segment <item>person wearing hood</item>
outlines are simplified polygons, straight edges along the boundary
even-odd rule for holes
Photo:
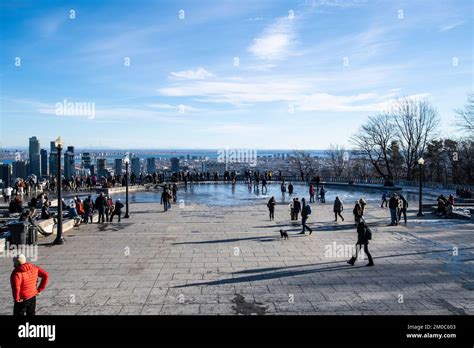
[[[114,206],[114,209],[110,217],[110,222],[112,222],[115,215],[118,216],[118,222],[121,222],[121,215],[123,206],[124,206],[120,198],[118,198]]]
[[[14,305],[13,315],[18,316],[34,316],[36,311],[36,297],[45,290],[49,277],[47,272],[34,264],[26,262],[26,257],[22,254],[21,254],[13,258],[14,268],[10,278]],[[37,286],[38,278],[42,278],[39,286]]]

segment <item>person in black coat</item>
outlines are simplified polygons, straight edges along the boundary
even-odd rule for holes
[[[298,214],[300,213],[301,209],[301,204],[297,197],[294,201],[293,205],[294,204],[293,208],[294,220],[298,220]]]
[[[369,240],[369,234],[371,234],[371,232],[368,226],[363,219],[358,223],[357,227],[358,239],[356,245],[356,251],[355,256],[352,257],[347,263],[353,266],[358,256],[358,252],[364,245],[364,253],[367,255],[369,262],[366,266],[374,266],[374,263],[371,255],[368,248]]]
[[[269,210],[269,216],[270,220],[274,220],[274,214],[276,202],[274,197],[272,196],[269,201],[268,200],[267,206]]]
[[[96,198],[95,203],[95,208],[97,208],[99,216],[98,219],[98,223],[105,223],[105,210],[107,206],[107,202],[105,197],[102,192],[100,195]]]

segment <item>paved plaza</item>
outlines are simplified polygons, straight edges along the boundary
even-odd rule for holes
[[[40,240],[37,264],[49,272],[51,281],[45,292],[38,297],[37,314],[79,315],[182,314],[214,315],[219,314],[271,315],[280,314],[351,315],[359,314],[412,315],[474,315],[474,225],[471,221],[435,219],[430,213],[420,220],[413,209],[409,211],[408,226],[388,227],[389,211],[372,205],[367,206],[366,218],[374,233],[369,247],[376,267],[365,267],[367,260],[358,260],[353,268],[347,264],[348,256],[337,252],[355,243],[357,236],[353,222],[352,207],[346,206],[345,222],[333,222],[332,203],[314,205],[309,221],[314,233],[299,236],[300,223],[293,225],[286,204],[277,205],[274,221],[269,221],[266,204],[229,207],[210,207],[203,205],[173,205],[171,211],[163,213],[161,204],[131,204],[131,218],[108,224],[82,225],[67,232],[65,246],[50,246],[51,239]],[[11,258],[1,258],[0,263],[0,314],[11,315],[13,306],[9,280],[12,269]],[[289,240],[280,240],[279,228],[289,231]]]

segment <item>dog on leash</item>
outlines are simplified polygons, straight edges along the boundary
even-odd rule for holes
[[[289,237],[287,232],[282,230],[281,228],[280,231],[281,238],[286,239],[290,238]]]

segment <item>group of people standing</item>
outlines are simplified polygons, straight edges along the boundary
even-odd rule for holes
[[[93,222],[93,215],[96,210],[98,213],[98,223],[112,222],[115,215],[120,223],[121,219],[122,209],[124,205],[119,197],[114,203],[110,196],[100,193],[98,197],[93,201],[91,194],[84,200],[77,196],[70,200],[68,208],[69,208],[69,216],[76,221],[76,225],[82,222],[87,224]]]
[[[404,223],[407,224],[407,216],[408,202],[403,194],[398,194],[394,192],[390,194],[387,192],[382,193],[382,199],[381,208],[390,208],[390,220],[391,218],[390,226],[396,226],[400,223],[402,215],[404,219]]]

